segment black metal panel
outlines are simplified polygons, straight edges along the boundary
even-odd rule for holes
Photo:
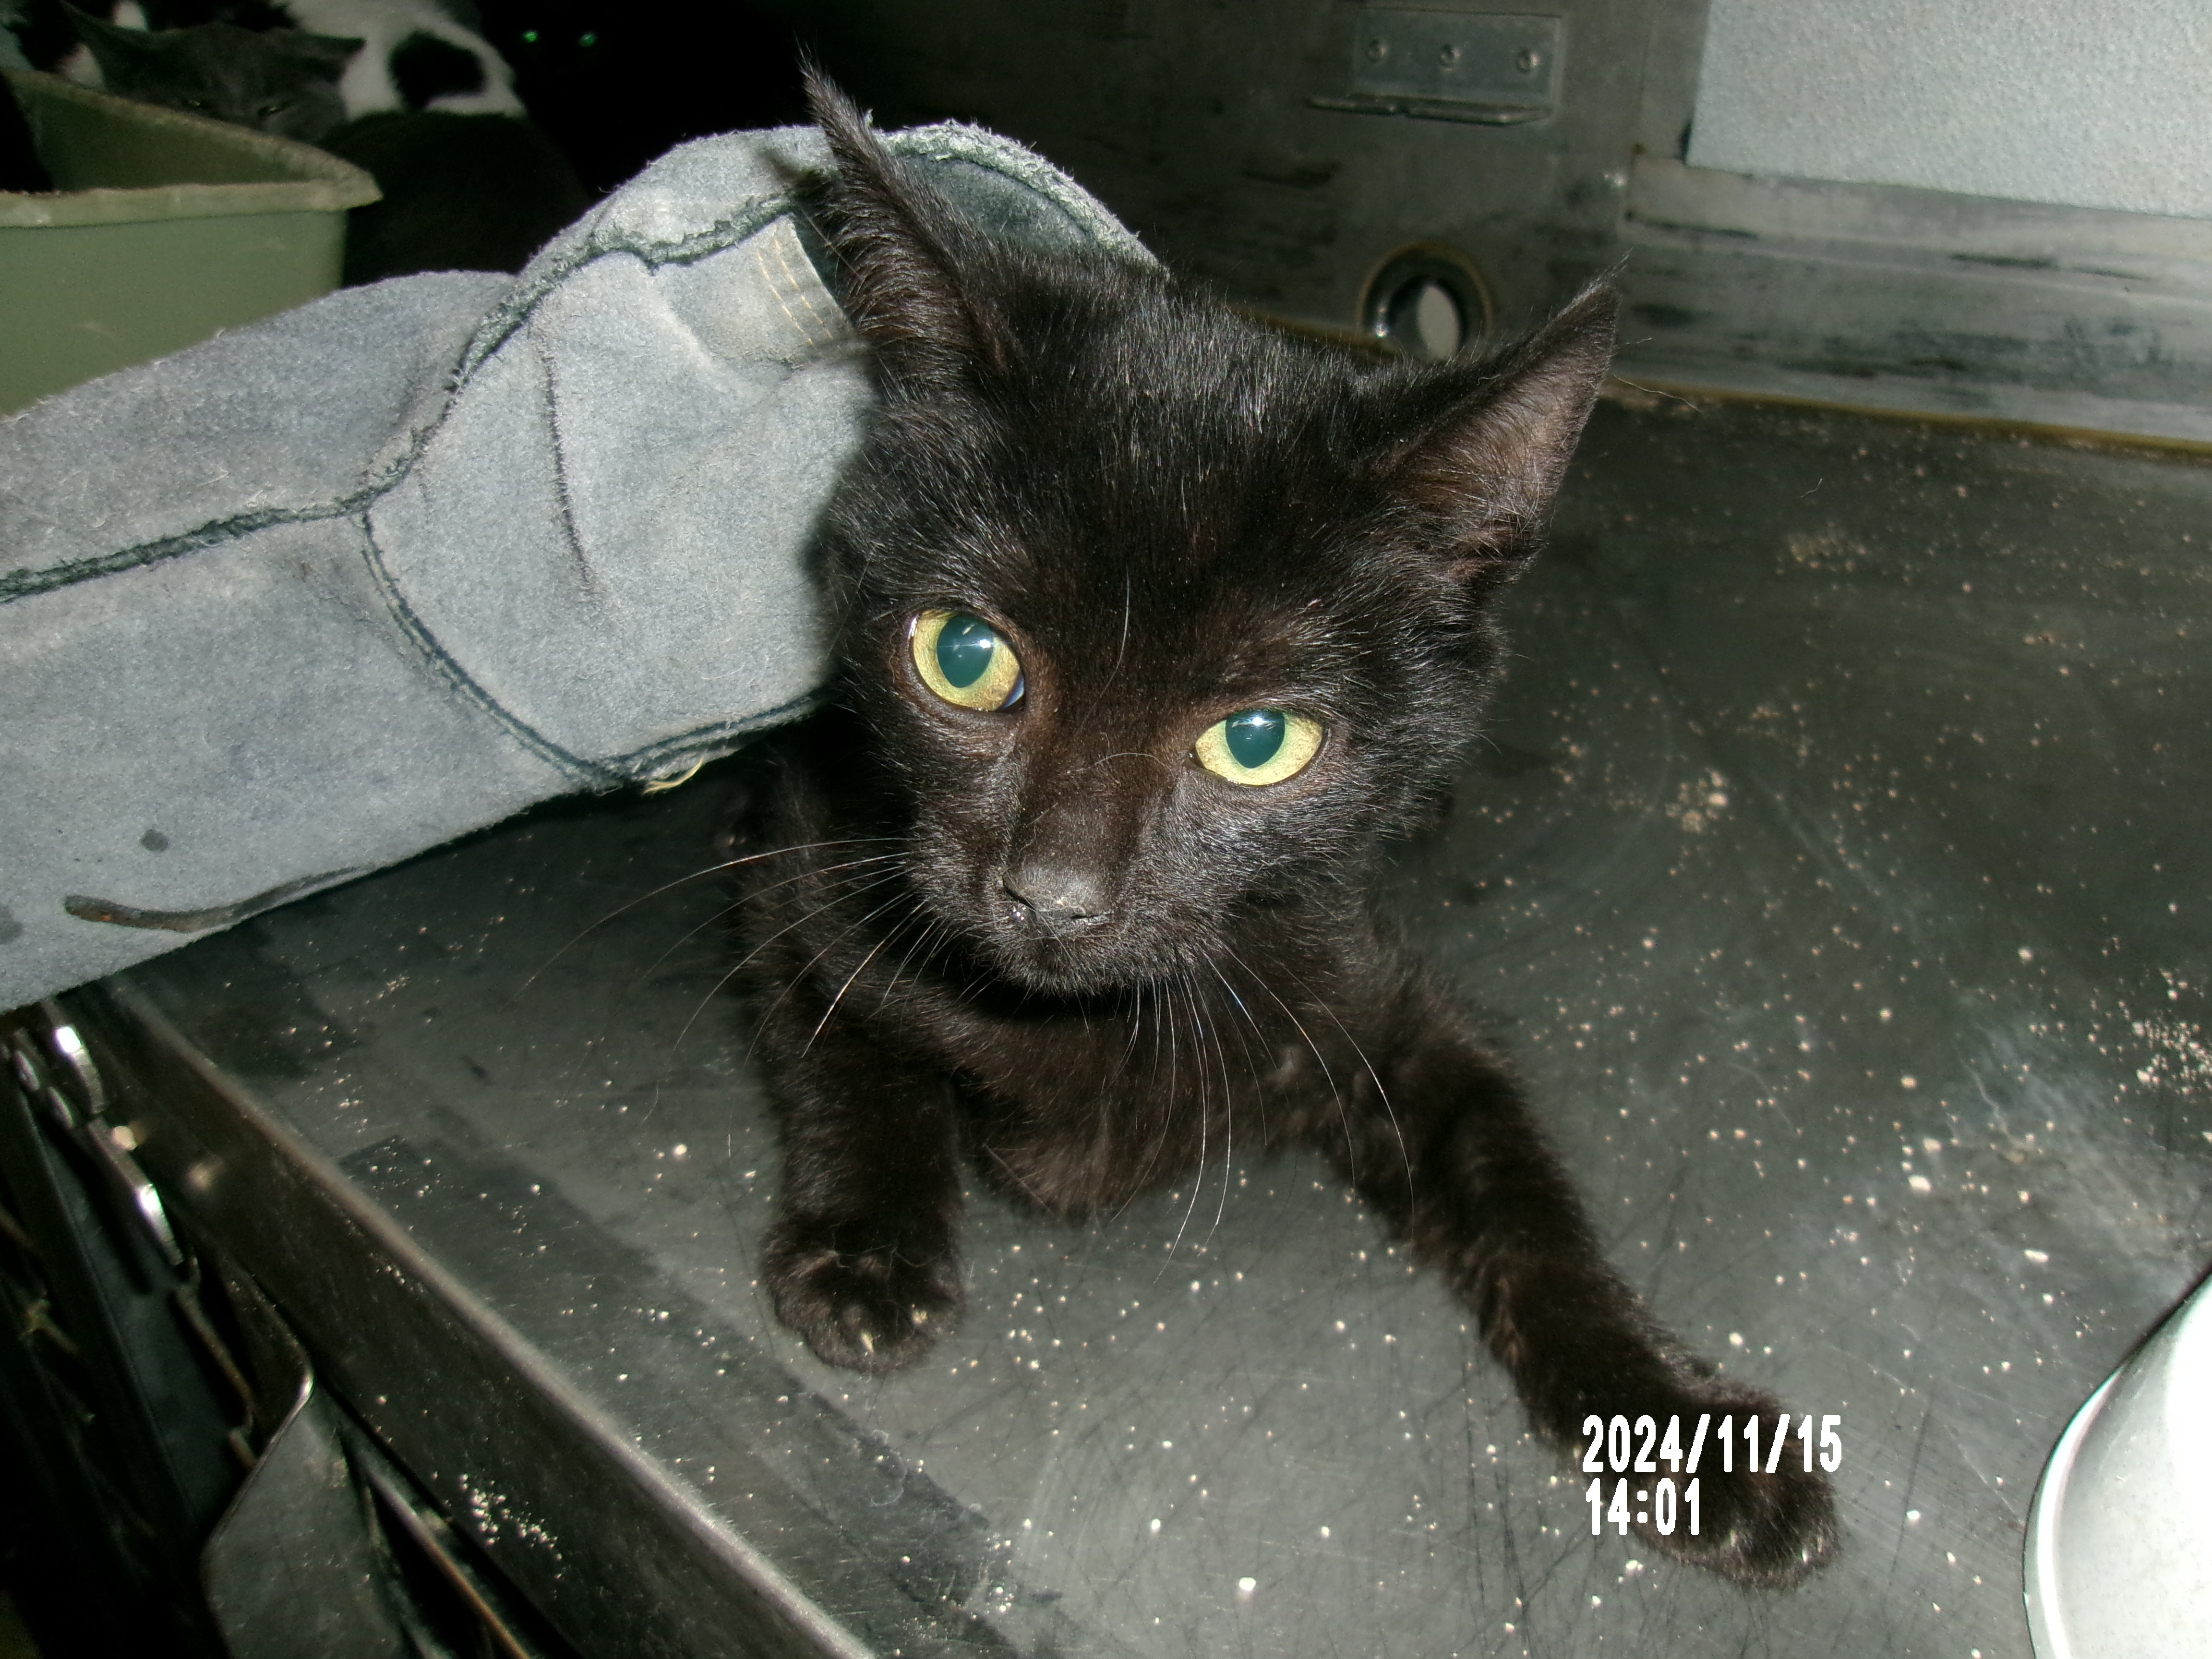
[[[73,1132],[79,1111],[43,1014],[27,1010],[0,1018],[0,1448],[7,1474],[6,1529],[16,1598],[55,1655],[111,1653],[146,1646],[191,1654],[220,1654],[222,1646],[198,1591],[197,1547],[242,1476],[228,1449],[234,1405],[180,1319],[176,1277]]]
[[[1353,328],[1370,277],[1393,255],[1416,243],[1442,244],[1474,264],[1496,295],[1501,327],[1517,332],[1615,258],[1656,12],[1650,0],[1561,0],[1547,4],[1371,9],[1334,0],[1200,5],[1165,0],[1038,6],[1018,0],[954,0],[925,8],[893,0],[831,5],[784,0],[775,7],[817,42],[826,64],[889,125],[949,116],[983,122],[1033,145],[1092,189],[1174,268],[1218,283],[1237,299],[1302,321]],[[1509,42],[1502,82],[1532,83],[1510,95],[1490,76],[1459,102],[1439,97],[1449,77],[1378,78],[1356,32],[1385,13],[1407,28],[1425,16],[1431,47],[1458,31],[1469,67],[1482,60],[1481,45]],[[1667,34],[1666,51],[1696,51],[1694,19],[1686,43]],[[1523,51],[1538,58],[1526,76],[1514,68]]]
[[[1176,269],[1218,283],[1236,300],[1305,324],[1351,331],[1369,319],[1375,279],[1396,254],[1432,244],[1473,267],[1496,302],[1493,339],[1521,331],[1595,275],[1610,270],[1626,297],[1620,372],[1634,380],[2212,443],[2212,223],[1974,198],[1943,191],[1734,174],[1682,166],[1706,32],[1705,0],[1563,0],[1540,6],[1434,0],[1411,6],[1334,0],[1117,0],[1042,6],[1025,0],[775,1],[886,124],[952,116],[1004,129],[1073,171]]]
[[[100,1054],[137,1083],[142,1155],[190,1217],[266,1285],[307,1342],[323,1378],[551,1622],[583,1650],[692,1655],[861,1652],[848,1625],[915,1653],[994,1650],[998,1644],[970,1620],[931,1605],[975,1580],[974,1522],[917,1482],[913,1492],[845,1426],[796,1397],[795,1384],[738,1351],[712,1356],[745,1406],[788,1431],[805,1478],[799,1493],[763,1492],[747,1510],[748,1530],[775,1540],[772,1554],[701,1502],[580,1383],[574,1353],[539,1348],[585,1297],[682,1304],[625,1251],[521,1180],[518,1170],[432,1137],[389,1137],[344,1159],[344,1171],[215,1066],[126,986],[106,1002],[82,999]],[[275,963],[217,990],[201,1040],[234,1062],[330,1082],[343,1074],[301,1071],[284,1051],[354,1048],[360,1040],[296,1042],[301,994]],[[562,1242],[560,1255],[514,1256],[498,1247],[533,1229]],[[680,1346],[657,1362],[695,1373]]]

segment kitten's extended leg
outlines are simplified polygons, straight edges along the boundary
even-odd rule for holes
[[[1537,1434],[1562,1449],[1583,1445],[1585,1419],[1651,1416],[1660,1431],[1675,1417],[1686,1449],[1701,1417],[1760,1415],[1762,1451],[1783,1407],[1750,1384],[1717,1376],[1661,1328],[1605,1261],[1566,1176],[1547,1147],[1516,1085],[1440,997],[1416,987],[1418,1021],[1375,1052],[1389,1101],[1368,1086],[1346,1127],[1332,1116],[1322,1146],[1425,1262],[1443,1272],[1513,1380]],[[1690,1536],[1686,1514],[1669,1537],[1644,1522],[1636,1529],[1651,1548],[1751,1585],[1779,1588],[1796,1582],[1832,1557],[1838,1540],[1832,1492],[1818,1468],[1808,1474],[1795,1443],[1773,1473],[1723,1472],[1717,1443],[1708,1442],[1700,1462],[1700,1534]]]
[[[958,1139],[949,1089],[942,1076],[869,1039],[864,1028],[833,1020],[819,1030],[823,1008],[794,990],[763,1022],[761,1047],[780,1109],[784,1166],[778,1216],[766,1239],[764,1275],[778,1317],[827,1363],[867,1371],[889,1370],[918,1358],[958,1311],[962,1297],[957,1236],[963,1203]]]

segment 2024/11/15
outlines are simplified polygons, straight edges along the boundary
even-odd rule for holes
[[[1581,1431],[1589,1440],[1581,1467],[1595,1476],[1583,1495],[1591,1508],[1592,1535],[1601,1535],[1607,1520],[1625,1536],[1632,1522],[1650,1525],[1663,1535],[1671,1535],[1680,1521],[1680,1509],[1687,1507],[1689,1534],[1698,1536],[1700,1528],[1700,1492],[1696,1474],[1712,1420],[1710,1413],[1700,1415],[1686,1456],[1682,1447],[1680,1418],[1669,1417],[1663,1440],[1653,1417],[1641,1415],[1632,1425],[1624,1414],[1605,1419],[1595,1414],[1584,1419]],[[1723,1472],[1733,1472],[1735,1437],[1739,1431],[1746,1444],[1747,1469],[1759,1468],[1760,1423],[1756,1416],[1746,1415],[1739,1431],[1733,1415],[1722,1417],[1717,1437]],[[1819,1462],[1825,1472],[1834,1473],[1841,1464],[1840,1415],[1822,1415],[1817,1441]],[[1765,1472],[1775,1471],[1790,1436],[1790,1416],[1779,1413],[1770,1442]],[[1632,1510],[1628,1474],[1659,1474],[1658,1460],[1664,1460],[1671,1472],[1652,1487],[1634,1491],[1634,1502],[1650,1508]],[[1806,1472],[1813,1469],[1816,1446],[1810,1414],[1797,1425]],[[1611,1505],[1604,1504],[1604,1477],[1607,1465],[1618,1478]],[[1679,1491],[1673,1476],[1686,1472],[1691,1477]]]

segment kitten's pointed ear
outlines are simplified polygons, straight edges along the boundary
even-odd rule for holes
[[[1464,579],[1506,573],[1531,551],[1612,361],[1618,301],[1613,289],[1600,283],[1587,289],[1534,335],[1497,362],[1477,368],[1454,403],[1394,464],[1394,481],[1409,503],[1443,530],[1454,575]]]
[[[808,64],[804,74],[811,112],[827,139],[838,173],[829,197],[831,240],[846,269],[842,298],[857,328],[876,349],[878,362],[892,389],[917,392],[955,391],[977,367],[1001,367],[1004,355],[988,306],[963,287],[955,248],[964,229],[957,210],[884,149],[856,106],[816,68]]]

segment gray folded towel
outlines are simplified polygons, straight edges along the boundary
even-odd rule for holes
[[[793,192],[825,159],[811,128],[707,139],[670,153],[550,245],[519,276],[439,273],[349,291],[35,404],[0,428],[0,1009],[104,975],[289,899],[379,868],[554,795],[670,778],[807,708],[823,664],[805,553],[813,525],[872,403],[860,349],[807,254]],[[947,124],[889,139],[995,234],[1143,260],[1146,253],[1096,201],[1036,156],[988,132]]]

